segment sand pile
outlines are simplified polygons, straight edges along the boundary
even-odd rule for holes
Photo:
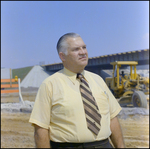
[[[46,78],[50,76],[50,73],[44,70],[44,68],[41,68],[43,67],[36,65],[38,66],[34,66],[31,70],[22,81],[21,83],[21,87],[24,88],[28,88],[30,87],[35,88],[39,88],[39,87],[41,84]]]

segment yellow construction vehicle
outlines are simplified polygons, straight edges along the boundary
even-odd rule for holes
[[[118,102],[130,103],[131,104],[135,107],[140,107],[147,108],[147,100],[149,100],[149,96],[148,98],[146,97],[150,95],[149,94],[149,77],[143,77],[139,74],[136,73],[136,65],[139,63],[135,61],[115,61],[117,62],[113,62],[109,63],[114,66],[113,67],[112,77],[106,77],[105,80],[107,85],[110,89],[114,95],[118,100]],[[130,72],[128,73],[123,73],[126,71],[121,71],[121,66],[130,66]]]

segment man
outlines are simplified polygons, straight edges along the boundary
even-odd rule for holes
[[[56,148],[61,147],[67,148],[68,147],[80,148],[93,147],[101,147],[105,148],[112,147],[108,140],[109,136],[114,146],[114,147],[123,148],[125,147],[119,122],[118,121],[117,116],[121,109],[121,108],[117,101],[114,97],[101,77],[84,69],[88,62],[88,54],[85,43],[79,35],[75,33],[67,33],[60,38],[57,44],[57,48],[59,56],[62,61],[64,68],[44,80],[40,87],[36,97],[35,103],[33,108],[29,122],[33,124],[35,128],[35,135],[34,133],[36,147],[47,148],[52,147]],[[93,114],[92,112],[96,112]]]
[[[125,76],[124,71],[121,71],[121,76],[124,77]]]

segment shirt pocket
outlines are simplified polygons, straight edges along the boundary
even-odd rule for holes
[[[105,115],[109,113],[109,107],[108,96],[106,92],[104,91],[100,91],[99,93],[95,95],[95,98],[100,111],[100,113]]]

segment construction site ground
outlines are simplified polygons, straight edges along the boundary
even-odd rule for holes
[[[24,100],[26,104],[26,107],[23,107],[19,108],[19,104],[18,102],[19,100],[17,95],[9,95],[1,97],[1,148],[33,148],[35,147],[34,138],[34,129],[29,122],[29,118],[31,113],[35,98],[36,94],[36,92],[23,92],[22,95]],[[125,144],[127,148],[149,148],[149,101],[147,109],[130,107],[123,107],[121,113],[118,115],[119,121],[121,125],[124,138]],[[18,104],[15,108],[15,103]]]

